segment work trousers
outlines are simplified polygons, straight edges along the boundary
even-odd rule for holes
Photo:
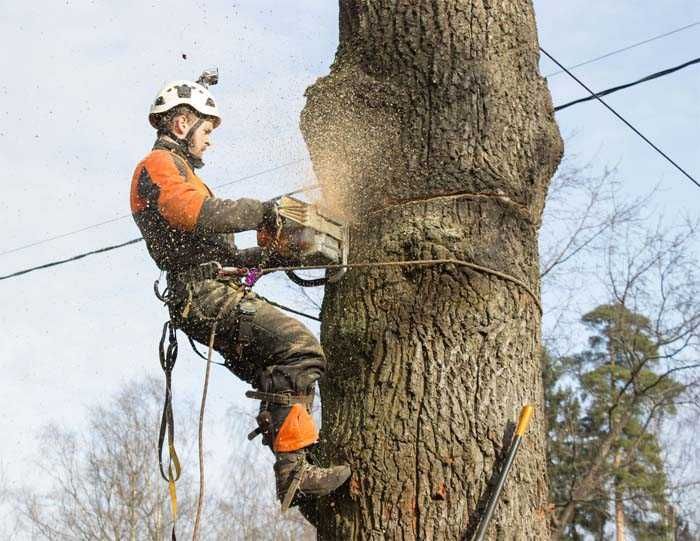
[[[279,310],[249,291],[244,294],[240,284],[235,281],[223,281],[210,279],[184,283],[168,277],[169,305],[171,316],[176,325],[196,341],[208,346],[212,325],[217,321],[214,347],[226,360],[231,371],[259,391],[276,393],[313,394],[315,383],[323,374],[326,363],[323,351],[317,339],[303,324]],[[250,332],[244,329],[248,343],[238,344],[242,325],[249,325]]]

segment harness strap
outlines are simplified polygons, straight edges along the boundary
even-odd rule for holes
[[[250,390],[244,394],[248,398],[260,400],[267,405],[273,404],[285,407],[290,407],[296,404],[302,404],[307,410],[311,409],[315,395],[295,395],[288,393],[273,393]],[[258,426],[247,435],[248,440],[252,440],[259,435],[263,434],[263,444],[272,444],[271,437],[271,433],[273,429],[271,417],[267,408],[264,408],[256,418]]]
[[[303,457],[299,462],[299,466],[295,472],[292,481],[289,486],[281,505],[281,512],[284,514],[289,508],[307,471],[310,469],[310,466]]]
[[[245,285],[241,290],[240,295],[237,299],[237,328],[235,344],[235,348],[239,361],[242,359],[245,348],[253,341],[253,321],[256,311],[256,307],[248,298],[250,291]],[[227,367],[233,369],[233,359],[226,359]]]
[[[245,393],[246,398],[256,399],[265,402],[278,405],[290,407],[295,404],[301,404],[308,408],[311,408],[314,399],[314,395],[295,395],[287,393],[272,393],[250,390]]]
[[[202,281],[210,279],[214,279],[218,277],[222,267],[218,262],[212,261],[181,270],[171,271],[168,274],[178,281],[186,283],[191,282]]]
[[[175,539],[175,524],[177,517],[178,506],[175,482],[179,479],[181,472],[181,465],[174,444],[174,419],[172,405],[172,373],[177,359],[178,347],[175,328],[169,320],[164,324],[159,346],[159,358],[161,366],[165,374],[165,396],[158,440],[158,451],[159,467],[161,475],[168,484],[173,522],[172,539]],[[167,435],[169,461],[166,474],[163,462],[163,451],[166,435]],[[166,334],[168,338],[168,345],[166,350],[165,344]]]
[[[211,360],[205,355],[199,351],[192,337],[188,336],[188,340],[194,353],[201,358],[206,361],[226,368],[231,368],[227,363],[223,363]]]
[[[252,324],[254,313],[249,313],[239,309],[239,315],[237,339],[237,344],[241,351],[246,346],[251,342],[253,337]]]

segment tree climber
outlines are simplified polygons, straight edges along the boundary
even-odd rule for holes
[[[217,277],[218,266],[254,267],[264,263],[273,265],[298,264],[290,255],[259,247],[238,250],[234,242],[234,233],[277,224],[276,203],[244,198],[236,200],[217,198],[193,170],[203,166],[202,155],[211,145],[211,133],[221,122],[218,108],[207,87],[191,81],[175,81],[164,86],[150,107],[149,122],[157,131],[157,139],[152,151],[136,166],[131,185],[131,210],[152,257],[160,269],[167,272],[167,302],[173,324],[200,343],[207,344],[213,323],[217,321],[214,348],[225,358],[228,369],[254,387],[253,397],[261,400],[257,431],[263,435],[263,444],[271,448],[276,458],[274,468],[278,498],[288,506],[297,494],[312,497],[327,495],[344,483],[351,474],[348,464],[322,468],[309,464],[308,449],[318,440],[318,433],[310,413],[316,382],[324,373],[326,361],[319,342],[306,327],[242,287],[239,279]]]

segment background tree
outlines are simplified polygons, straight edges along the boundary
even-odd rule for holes
[[[33,537],[56,540],[162,540],[169,535],[169,501],[159,473],[155,449],[155,438],[162,405],[162,385],[153,380],[146,383],[135,383],[125,388],[108,404],[97,405],[89,411],[86,431],[82,433],[52,425],[45,427],[40,437],[38,448],[52,450],[39,456],[37,467],[45,475],[49,485],[46,491],[26,490],[20,497],[19,508],[23,530],[31,533]],[[186,476],[178,486],[181,511],[180,527],[185,527],[192,510],[191,486]],[[186,421],[180,424],[181,434],[191,434],[192,425]]]
[[[559,161],[562,147],[546,85],[538,71],[538,48],[532,4],[527,1],[508,1],[490,5],[464,0],[437,0],[432,2],[340,0],[340,43],[331,74],[309,88],[301,125],[320,183],[352,221],[350,249],[352,261],[389,261],[454,257],[508,272],[528,284],[536,298],[539,294],[537,234],[548,183]],[[536,301],[523,288],[494,276],[445,265],[430,267],[353,271],[325,291],[322,336],[331,367],[323,385],[323,449],[331,461],[349,460],[355,472],[346,492],[322,502],[316,518],[320,539],[458,539],[475,526],[487,487],[504,451],[504,431],[524,403],[533,402],[542,412],[542,390],[539,367],[540,315]],[[492,535],[539,539],[547,536],[543,417],[537,416],[491,529]]]
[[[657,190],[653,189],[646,193],[627,193],[615,167],[601,167],[593,162],[581,164],[576,156],[565,155],[549,189],[539,238],[540,250],[540,272],[546,325],[543,338],[548,349],[561,357],[580,347],[579,335],[571,330],[579,325],[581,314],[591,308],[590,298],[580,294],[590,288],[591,283],[600,283],[606,272],[600,264],[602,255],[609,249],[614,232],[646,225],[650,214],[654,212],[650,207]],[[575,140],[576,136],[572,135],[566,141]]]
[[[12,520],[13,511],[12,507],[12,493],[4,465],[0,461],[0,538],[10,540],[15,538],[16,533],[13,529],[13,523],[16,522]]]
[[[649,338],[649,320],[618,305],[602,305],[581,318],[595,333],[589,339],[590,349],[566,361],[580,374],[578,391],[553,389],[549,378],[547,396],[551,426],[550,473],[552,480],[554,501],[568,501],[570,482],[583,474],[594,461],[599,442],[612,433],[619,433],[610,449],[611,458],[600,471],[598,482],[586,499],[577,503],[574,517],[566,530],[572,535],[579,527],[604,540],[606,524],[610,521],[610,501],[614,504],[613,522],[618,536],[624,538],[625,523],[638,539],[658,539],[668,535],[670,525],[666,524],[667,480],[661,453],[661,445],[650,421],[675,413],[675,403],[684,388],[670,377],[658,381],[658,373],[653,370],[659,362],[658,350]],[[619,392],[632,378],[634,387],[648,388],[638,401],[631,392],[618,399]],[[640,359],[656,358],[657,362],[648,362],[644,368],[639,368]]]
[[[623,518],[638,538],[656,538],[669,528],[665,510],[675,488],[669,487],[659,438],[660,428],[674,414],[676,406],[694,403],[694,391],[697,379],[700,309],[697,300],[698,285],[693,248],[696,225],[689,222],[667,230],[644,231],[640,224],[631,222],[609,233],[604,274],[598,274],[613,302],[590,312],[582,319],[595,333],[586,352],[567,358],[546,358],[551,443],[553,500],[558,504],[556,536],[573,535],[579,525],[601,539],[612,516],[621,532],[624,528]],[[618,503],[612,512],[610,501]]]
[[[60,540],[164,541],[170,538],[170,506],[166,485],[159,473],[155,446],[162,404],[162,382],[152,379],[130,382],[109,402],[92,407],[89,411],[85,431],[77,432],[54,426],[46,427],[37,449],[47,450],[40,455],[37,465],[48,484],[45,490],[25,489],[14,495],[15,513],[19,519],[15,534],[20,538]],[[271,477],[271,457],[261,456],[257,444],[244,445],[246,429],[241,422],[232,426],[231,439],[239,442],[226,463],[223,481],[217,483],[214,468],[208,475],[208,494],[200,538],[210,540],[280,540],[285,541],[313,539],[313,531],[297,512],[280,515]],[[197,469],[191,448],[196,439],[197,415],[191,403],[179,399],[178,404],[176,437],[183,464],[183,475],[177,486],[180,512],[177,527],[179,538],[191,538],[197,487],[192,483]],[[243,416],[238,414],[231,417],[252,420],[253,415]]]

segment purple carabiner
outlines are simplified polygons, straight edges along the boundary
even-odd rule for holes
[[[244,284],[248,287],[253,287],[257,281],[263,274],[261,268],[250,268],[244,278]]]

